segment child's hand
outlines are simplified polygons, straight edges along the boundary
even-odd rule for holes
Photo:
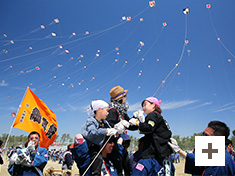
[[[141,122],[144,122],[145,120],[144,111],[141,109],[139,109],[139,110],[133,113],[134,117],[138,118]]]
[[[122,120],[121,123],[122,125],[128,128],[129,128],[130,125],[128,121],[124,120]]]
[[[116,129],[112,128],[108,128],[106,132],[107,136],[112,136],[117,134],[118,132]]]
[[[135,118],[131,118],[129,121],[130,124],[132,125],[139,126],[139,120]]]
[[[119,123],[118,123],[114,125],[114,129],[116,129],[118,134],[120,134],[124,133],[125,129],[125,128],[120,121]],[[129,123],[128,122],[128,124],[129,124]]]

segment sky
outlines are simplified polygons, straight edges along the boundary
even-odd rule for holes
[[[102,99],[109,103],[110,97],[109,92],[112,87],[119,85],[128,90],[127,101],[130,107],[128,113],[132,118],[133,112],[141,108],[140,104],[145,98],[153,95],[162,101],[161,107],[163,116],[167,121],[172,131],[173,135],[190,136],[194,133],[202,132],[211,120],[219,120],[225,122],[231,130],[235,130],[235,83],[234,79],[235,73],[235,25],[234,21],[235,13],[234,9],[235,1],[231,0],[222,1],[218,0],[182,0],[178,1],[168,0],[155,0],[155,7],[150,7],[148,0],[127,0],[78,1],[74,0],[66,1],[47,0],[33,1],[26,0],[16,1],[2,0],[0,4],[0,119],[0,134],[8,133],[13,122],[11,113],[17,111],[26,90],[27,86],[56,113],[58,124],[58,136],[68,132],[72,137],[81,132],[81,128],[88,117],[86,110],[92,100]],[[11,135],[28,134],[19,129],[13,128]],[[136,137],[142,136],[137,132],[127,132]],[[184,8],[189,8],[189,14],[182,13]]]

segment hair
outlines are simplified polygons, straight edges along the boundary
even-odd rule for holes
[[[214,130],[213,134],[216,136],[225,136],[226,141],[230,133],[230,129],[229,128],[224,122],[218,121],[211,121],[210,123],[209,121],[208,127],[212,128]]]
[[[4,141],[0,140],[0,146],[4,143],[2,142]]]
[[[229,144],[233,145],[232,141],[230,139],[226,139],[225,144],[227,147]]]
[[[68,152],[70,149],[71,144],[70,143],[67,147]]]
[[[160,115],[162,112],[162,111],[160,107],[159,107],[155,104],[147,100],[144,100],[141,104],[142,108],[145,101],[147,101],[151,104],[154,104],[155,106],[154,112],[155,111],[157,111]]]
[[[40,140],[40,134],[38,132],[34,131],[33,131],[28,135],[28,139],[30,139],[30,136],[34,134],[37,134],[39,137]]]

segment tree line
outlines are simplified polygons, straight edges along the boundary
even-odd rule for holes
[[[184,150],[189,151],[193,150],[195,145],[195,136],[200,136],[203,134],[201,133],[195,133],[191,136],[184,137],[180,137],[179,135],[174,135],[173,138],[175,138],[177,141],[180,148]],[[24,145],[27,140],[28,140],[28,136],[22,135],[17,136],[15,135],[11,135],[9,138],[7,146],[7,148],[14,146],[15,147],[19,145],[25,146]],[[53,144],[67,145],[69,143],[73,143],[74,138],[71,137],[69,133],[65,133],[61,135],[61,138],[58,134]],[[138,138],[131,136],[130,137],[131,139],[130,146],[128,149],[131,151],[138,150]],[[4,143],[6,141],[8,134],[4,133],[0,136],[0,141],[1,139]],[[232,131],[232,136],[230,139],[233,143],[234,147],[235,145],[235,130]]]

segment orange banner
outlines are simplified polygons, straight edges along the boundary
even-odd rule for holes
[[[24,98],[19,108],[13,127],[21,129],[30,133],[30,132],[35,131],[39,133],[40,135],[40,146],[46,148],[48,148],[54,141],[58,132],[58,126],[56,118],[56,114],[48,108],[46,104],[38,97],[28,88]]]

